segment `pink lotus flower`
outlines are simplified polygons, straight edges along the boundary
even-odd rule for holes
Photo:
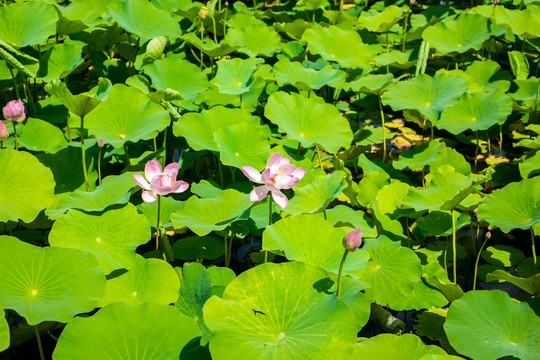
[[[359,248],[362,244],[362,242],[361,229],[359,228],[349,232],[344,236],[343,241],[343,246],[349,251],[353,252]]]
[[[0,141],[6,141],[9,137],[9,133],[6,127],[3,122],[0,121]]]
[[[7,103],[3,110],[3,116],[7,122],[13,121],[20,122],[24,121],[26,117],[24,105],[20,99],[18,100],[13,100]]]
[[[166,166],[164,172],[158,161],[154,159],[155,160],[148,161],[145,167],[145,175],[146,179],[140,174],[137,173],[133,174],[136,184],[147,191],[143,191],[142,196],[143,201],[148,202],[152,202],[156,200],[158,195],[167,195],[170,193],[181,193],[187,190],[189,186],[189,184],[183,181],[178,181],[176,180],[178,172],[178,163],[174,162]]]
[[[260,173],[254,168],[250,166],[243,166],[241,169],[245,176],[255,183],[264,184],[253,189],[250,194],[250,201],[258,201],[264,199],[270,190],[272,195],[272,199],[284,210],[288,203],[288,198],[279,190],[284,189],[289,189],[296,185],[303,177],[306,173],[306,169],[298,168],[294,165],[290,163],[289,157],[282,157],[280,153],[276,151],[268,160],[264,171]]]

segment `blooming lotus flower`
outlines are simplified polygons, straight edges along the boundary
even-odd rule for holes
[[[6,127],[3,122],[0,121],[0,141],[6,141],[9,137],[9,133]]]
[[[178,163],[174,162],[166,166],[164,172],[158,161],[154,159],[155,160],[148,161],[145,167],[145,177],[137,173],[133,174],[136,184],[147,191],[143,191],[142,196],[143,201],[148,202],[152,202],[156,200],[158,195],[167,195],[170,193],[181,193],[187,190],[189,186],[189,184],[183,181],[178,181],[176,180],[178,172]]]
[[[24,105],[20,99],[18,100],[13,100],[7,103],[3,109],[3,113],[4,119],[8,122],[13,121],[20,122],[24,121],[26,117]]]
[[[296,185],[303,177],[306,173],[306,169],[298,168],[294,165],[290,163],[289,157],[282,157],[280,153],[276,151],[268,160],[264,171],[260,173],[254,168],[250,166],[243,166],[241,169],[245,176],[255,183],[264,184],[253,189],[250,194],[250,201],[258,201],[263,199],[270,191],[272,195],[272,199],[284,210],[288,203],[288,198],[279,190],[284,189],[289,189]]]
[[[344,236],[343,241],[343,246],[349,251],[353,252],[359,248],[362,244],[362,240],[361,229],[359,228],[349,232]]]

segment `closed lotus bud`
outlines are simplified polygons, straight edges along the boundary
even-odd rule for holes
[[[361,247],[362,243],[361,229],[359,228],[349,232],[344,236],[343,241],[343,246],[348,250],[352,252],[356,250]]]
[[[3,115],[5,120],[9,121],[13,121],[20,122],[24,121],[26,117],[24,105],[20,99],[18,100],[13,100],[7,103],[3,110]]]
[[[199,16],[201,19],[205,19],[208,13],[208,8],[206,6],[202,6],[199,12]]]
[[[102,148],[104,145],[104,139],[101,137],[98,141],[97,143],[100,148]]]
[[[0,122],[0,141],[6,141],[9,137],[9,133],[4,123],[2,122]]]

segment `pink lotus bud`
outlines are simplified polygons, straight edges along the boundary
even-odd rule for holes
[[[24,105],[20,99],[18,100],[13,100],[7,103],[3,110],[3,115],[6,121],[13,121],[20,122],[24,121],[26,117]]]
[[[101,137],[98,141],[97,143],[100,148],[102,148],[104,145],[104,139]]]
[[[348,250],[352,252],[356,250],[362,245],[362,242],[361,229],[359,228],[349,232],[344,236],[343,241],[343,246]]]
[[[4,123],[2,122],[0,122],[0,141],[6,141],[9,137],[9,133]]]

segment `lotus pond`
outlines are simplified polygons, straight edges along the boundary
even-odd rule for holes
[[[260,1],[125,0],[5,1],[0,6],[0,183],[0,359],[157,359],[274,360],[379,359],[383,360],[502,359],[536,360],[540,358],[540,278],[535,248],[540,231],[540,116],[539,112],[540,0],[443,2],[342,0]]]

